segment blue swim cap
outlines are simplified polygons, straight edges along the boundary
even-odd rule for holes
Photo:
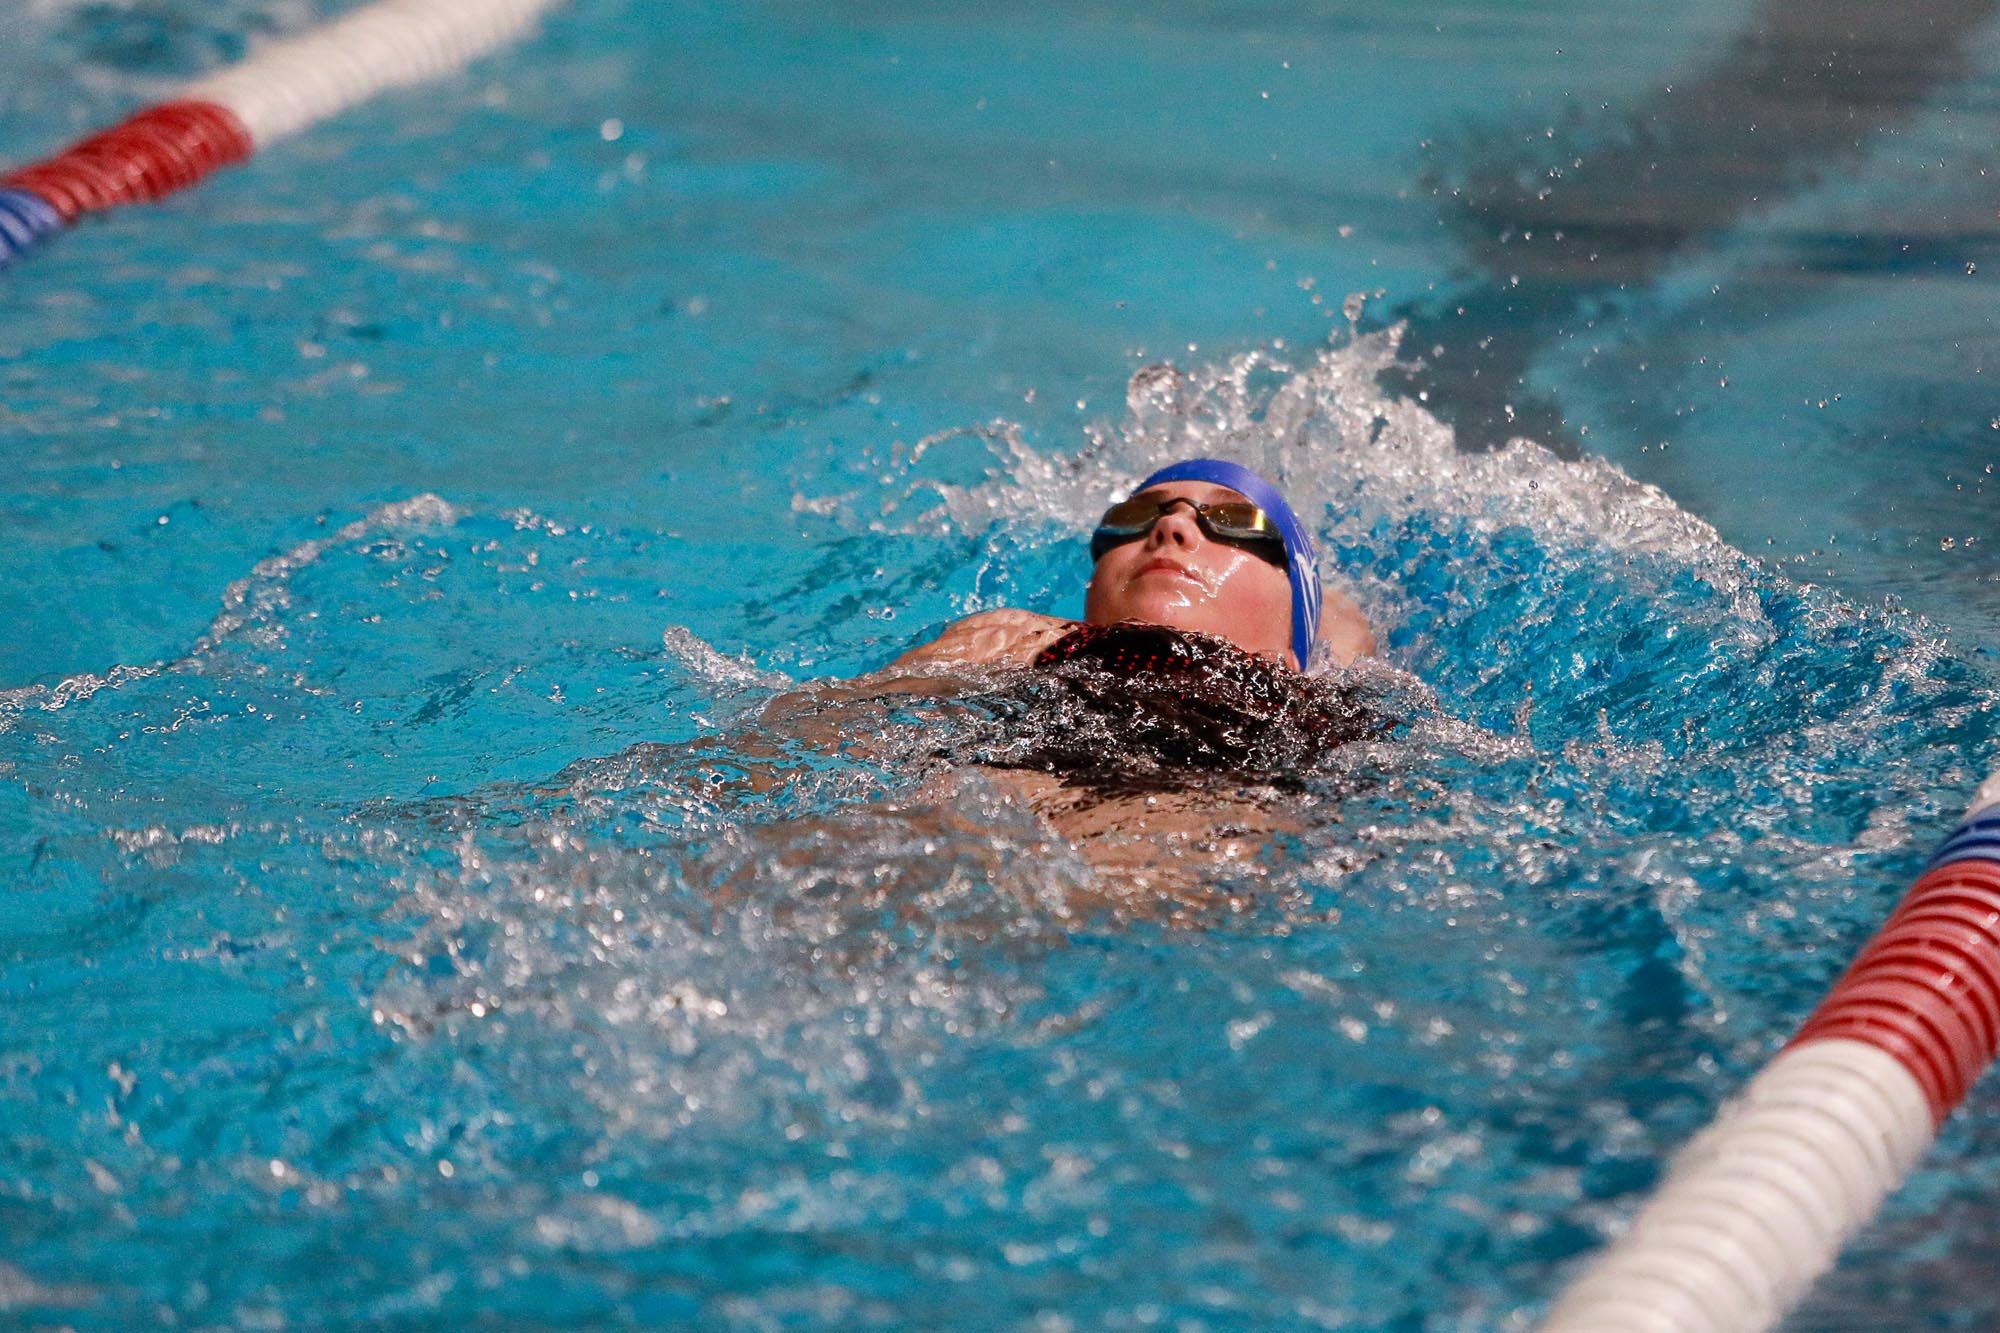
[[[1218,459],[1197,458],[1174,463],[1149,475],[1133,493],[1172,482],[1201,482],[1224,486],[1241,494],[1265,511],[1275,524],[1287,551],[1287,570],[1292,592],[1292,646],[1301,670],[1309,668],[1317,640],[1321,606],[1321,586],[1315,548],[1307,529],[1277,489],[1260,475],[1239,464]]]

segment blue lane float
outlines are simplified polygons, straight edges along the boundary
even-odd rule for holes
[[[0,189],[0,268],[4,268],[48,237],[64,229],[66,224],[60,213],[48,202],[31,191],[14,188]]]
[[[1980,812],[1963,823],[1940,848],[1929,864],[1933,868],[1959,860],[1981,858],[2000,861],[2000,805]]]

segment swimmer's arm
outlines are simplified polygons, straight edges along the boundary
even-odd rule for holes
[[[946,676],[886,669],[851,679],[824,678],[774,696],[760,710],[757,726],[734,737],[734,765],[748,789],[767,793],[789,781],[798,760],[791,747],[797,742],[819,751],[865,761],[874,755],[873,739],[888,723],[892,701],[928,697],[946,700],[966,693],[966,684]]]
[[[916,667],[954,665],[1028,665],[1041,650],[1076,626],[1074,621],[1020,610],[1003,609],[974,614],[951,624],[935,640],[906,651],[875,676]]]
[[[953,674],[948,668],[1027,665],[1042,648],[1072,628],[1075,622],[1028,612],[1006,609],[974,614],[951,624],[935,639],[905,652],[883,668],[852,679],[819,681],[773,698],[762,711],[763,724],[828,750],[865,753],[868,736],[883,720],[873,711],[890,699],[916,697],[948,699],[978,687],[978,680]]]

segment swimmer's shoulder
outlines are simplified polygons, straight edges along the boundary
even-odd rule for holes
[[[1341,590],[1329,587],[1323,593],[1319,642],[1328,662],[1337,667],[1347,667],[1361,659],[1379,655],[1378,642],[1371,624],[1357,602]]]
[[[908,650],[889,665],[892,669],[929,665],[1027,665],[1042,649],[1076,627],[1076,621],[1015,609],[1000,609],[972,614],[947,626],[936,639]]]

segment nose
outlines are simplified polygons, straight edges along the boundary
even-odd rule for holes
[[[1202,537],[1193,502],[1179,498],[1165,502],[1162,511],[1148,535],[1148,548],[1158,549],[1170,544],[1185,548],[1191,548],[1198,544]]]

